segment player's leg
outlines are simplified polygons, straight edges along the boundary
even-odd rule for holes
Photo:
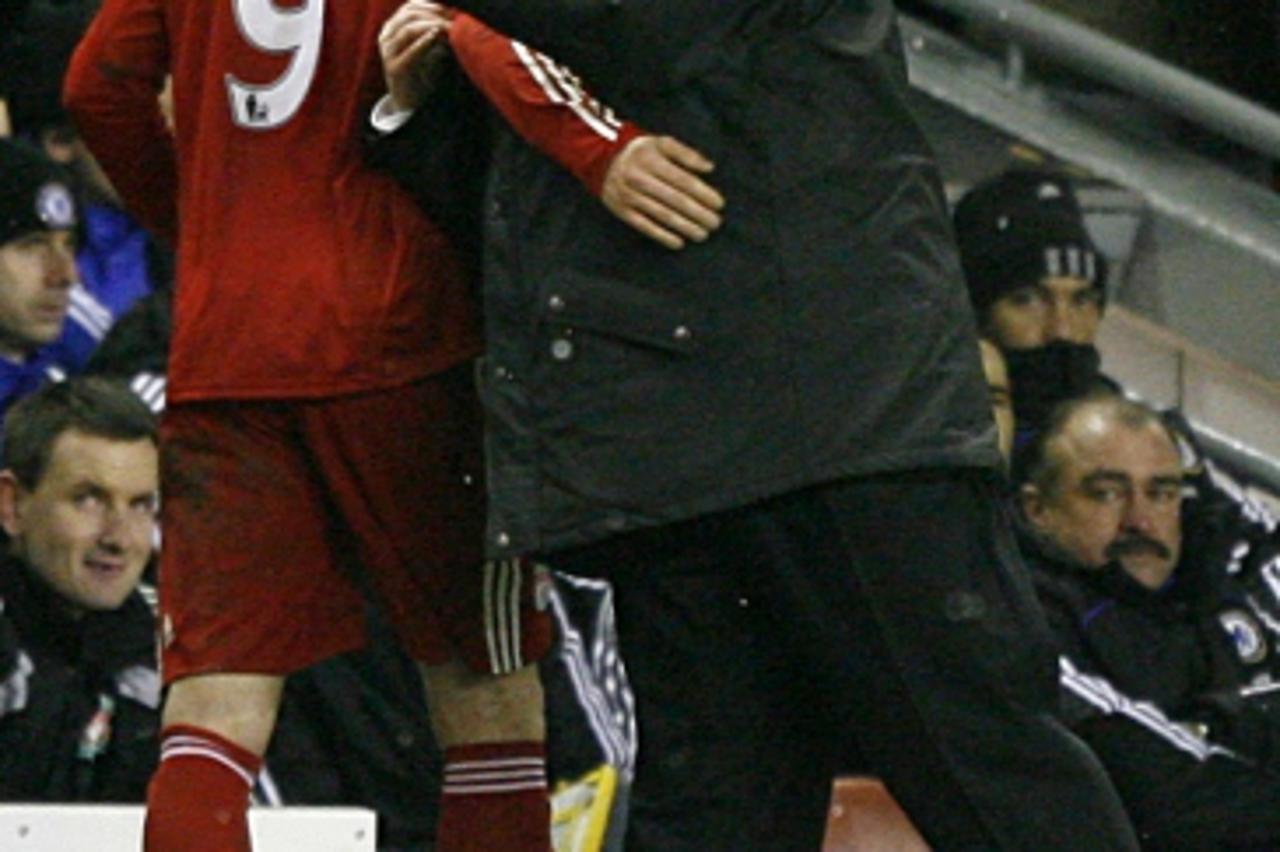
[[[546,849],[550,820],[546,773],[545,730],[541,713],[529,711],[542,706],[542,689],[535,664],[499,676],[476,671],[465,664],[456,662],[422,667],[433,727],[445,757],[441,810],[438,837],[452,849]],[[485,821],[497,819],[497,830],[492,832]]]
[[[173,406],[162,423],[162,482],[165,538],[160,567],[162,670],[169,688],[165,703],[162,757],[148,790],[147,852],[244,851],[249,845],[245,816],[249,790],[273,728],[284,675],[325,657],[360,646],[363,640],[363,606],[359,594],[335,569],[328,538],[329,510],[292,423],[296,415],[291,406],[244,404]]]
[[[169,686],[161,721],[164,726],[182,725],[206,728],[261,757],[265,752],[274,728],[283,689],[284,677],[279,675],[258,674],[210,673],[185,677]]]
[[[420,665],[421,671],[429,696],[432,726],[443,748],[472,743],[484,743],[508,739],[541,741],[545,736],[545,727],[541,715],[528,713],[528,708],[542,702],[542,693],[536,665],[530,665],[505,675],[476,672],[464,664],[456,661],[438,665]]]
[[[233,674],[203,674],[183,678],[170,686],[163,713],[161,737],[160,764],[149,785],[144,847],[150,852],[237,852],[250,849],[246,812],[249,795],[273,730],[285,678],[273,675]]]
[[[427,667],[428,701],[445,753],[446,764],[436,848],[440,850],[548,850],[550,845],[541,691],[533,665],[550,644],[550,623],[534,604],[543,580],[524,562],[483,562],[484,503],[479,410],[469,368],[461,368],[410,386],[331,401],[308,417],[307,440],[315,447],[325,481],[351,535],[353,562],[365,573],[411,657]]]

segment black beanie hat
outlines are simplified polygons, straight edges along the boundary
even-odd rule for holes
[[[68,176],[59,166],[41,154],[19,143],[6,139],[0,139],[0,246],[33,231],[49,230],[78,229],[80,211]]]
[[[980,320],[994,301],[1010,292],[1050,276],[1073,276],[1088,279],[1106,301],[1106,262],[1089,235],[1079,203],[1068,181],[1062,175],[1042,170],[1014,169],[974,186],[955,206],[954,223],[964,272],[972,304]]]

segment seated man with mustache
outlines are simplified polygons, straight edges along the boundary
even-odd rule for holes
[[[1261,568],[1261,578],[1211,556],[1218,551],[1183,523],[1184,472],[1175,439],[1157,412],[1116,394],[1095,393],[1059,406],[1032,446],[1018,495],[1025,556],[1060,646],[1062,708],[1073,728],[1099,754],[1133,819],[1145,849],[1273,849],[1280,845],[1280,650],[1280,560]]]

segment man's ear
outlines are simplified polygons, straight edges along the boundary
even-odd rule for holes
[[[1043,492],[1034,484],[1029,482],[1023,484],[1018,491],[1019,504],[1026,519],[1036,525],[1043,516],[1046,508]]]
[[[5,469],[0,471],[0,526],[11,539],[21,534],[23,507],[21,498],[24,490],[17,478],[11,470]]]
[[[67,141],[64,134],[57,128],[46,128],[40,132],[40,138],[41,148],[48,158],[64,167],[72,164],[75,159],[75,150],[74,139]]]

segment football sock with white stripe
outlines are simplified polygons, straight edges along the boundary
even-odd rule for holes
[[[545,748],[541,742],[506,742],[463,745],[446,749],[443,787],[436,849],[440,852],[550,852],[550,811],[547,790]]]
[[[192,726],[175,725],[165,727],[161,734],[160,762],[148,786],[144,852],[250,852],[250,843],[246,814],[251,786],[263,762],[258,756],[214,732]]]

